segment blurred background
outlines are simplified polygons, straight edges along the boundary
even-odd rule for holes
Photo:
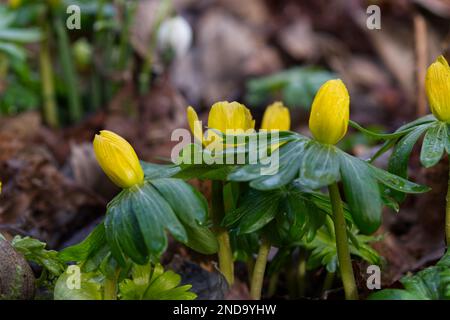
[[[185,110],[191,104],[205,121],[211,104],[221,100],[238,100],[250,108],[259,125],[265,106],[277,100],[283,101],[291,110],[293,130],[308,134],[307,125],[309,108],[316,91],[325,80],[338,77],[346,83],[351,95],[351,119],[375,131],[392,131],[402,124],[429,113],[424,90],[425,69],[440,54],[447,55],[450,43],[450,0],[399,0],[395,1],[333,0],[145,0],[137,1],[115,0],[2,0],[0,4],[0,180],[3,184],[0,200],[0,232],[29,235],[48,242],[50,248],[60,248],[81,240],[104,213],[106,204],[117,191],[100,170],[93,155],[91,142],[97,130],[108,129],[122,135],[135,147],[141,159],[153,162],[167,162],[173,145],[169,138],[174,128],[187,127]],[[392,284],[404,271],[418,269],[439,258],[444,248],[442,226],[447,162],[426,171],[418,166],[417,155],[411,164],[411,178],[431,186],[433,191],[419,197],[410,197],[400,213],[386,212],[383,228],[379,232],[384,238],[374,246],[388,261],[389,268],[384,281]],[[351,130],[341,148],[366,159],[381,144]],[[373,13],[366,10],[371,4],[380,7],[380,29],[370,29],[367,24]],[[170,254],[190,255],[184,249],[176,248]],[[196,184],[208,195],[208,185]],[[380,158],[378,165],[384,166],[387,158]]]

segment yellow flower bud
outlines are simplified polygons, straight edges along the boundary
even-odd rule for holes
[[[105,173],[116,185],[122,188],[127,188],[143,182],[144,178],[144,173],[137,156],[132,146],[124,139],[120,136],[108,130],[102,130],[99,134],[95,136],[93,143],[94,151],[98,162]]]
[[[18,8],[21,5],[22,1],[23,0],[9,0],[8,3],[11,8],[14,9]]]
[[[334,80],[330,80],[323,84],[318,91],[315,97],[311,108],[311,112],[309,122],[309,127],[314,139],[322,143],[334,145],[335,144],[344,137],[347,131],[349,119],[349,107],[350,99],[349,94],[345,85],[339,78]]]
[[[237,102],[229,102],[225,101],[223,102],[218,102],[213,105],[210,110],[208,120],[208,128],[217,130],[225,134],[227,130],[243,130],[245,131],[254,129],[255,123],[249,110],[243,105]],[[187,107],[187,116],[190,128],[196,138],[201,141],[206,145],[210,143],[212,138],[218,136],[212,131],[208,131],[208,135],[206,139],[203,139],[203,131],[196,112],[192,107]]]
[[[211,108],[208,119],[208,127],[214,129],[218,130],[225,133],[226,131],[231,129],[234,130],[241,129],[245,131],[254,128],[255,123],[249,110],[244,105],[237,102],[230,102],[225,101],[215,103]]]
[[[450,123],[450,68],[446,60],[443,56],[439,56],[435,62],[431,64],[427,71],[425,81],[425,86],[431,110],[434,116],[441,121]]]
[[[263,130],[275,130],[286,131],[290,130],[290,122],[291,122],[289,109],[284,106],[282,102],[275,102],[266,108],[263,117],[261,128]]]
[[[187,117],[191,132],[193,133],[195,138],[199,140],[198,141],[202,142],[203,140],[203,130],[197,114],[193,107],[189,106],[187,109]]]

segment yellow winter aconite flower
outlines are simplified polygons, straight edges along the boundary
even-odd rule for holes
[[[286,131],[290,130],[290,122],[291,122],[289,109],[284,106],[282,102],[275,102],[267,107],[264,113],[262,122],[261,127],[262,130],[275,130]]]
[[[335,144],[344,137],[347,131],[349,119],[349,107],[350,99],[349,94],[345,85],[339,78],[334,80],[330,80],[323,84],[318,91],[315,97],[311,108],[311,112],[309,122],[309,128],[314,138],[321,143],[330,144],[334,145]]]
[[[450,68],[447,61],[443,56],[439,56],[435,62],[431,64],[427,71],[425,81],[425,86],[431,110],[435,117],[441,121],[450,123]]]
[[[22,1],[23,0],[9,0],[8,3],[11,8],[15,9],[19,7],[21,5]]]
[[[122,137],[108,130],[102,130],[99,134],[95,136],[93,143],[94,151],[98,162],[105,173],[116,185],[122,188],[127,188],[143,182],[144,178],[144,173],[137,156],[132,146]]]
[[[217,130],[225,134],[229,130],[241,130],[245,131],[254,129],[255,123],[249,110],[243,105],[237,102],[221,101],[223,102],[218,102],[213,105],[210,110],[208,120],[208,128]],[[203,130],[197,114],[191,106],[187,108],[187,116],[190,128],[196,138],[207,146],[217,135],[211,130],[207,132],[207,137],[203,139]]]

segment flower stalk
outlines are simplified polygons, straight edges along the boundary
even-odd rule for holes
[[[223,186],[223,181],[212,181],[212,205],[211,216],[213,223],[216,236],[219,246],[218,250],[219,268],[222,273],[230,286],[234,283],[234,269],[233,258],[230,241],[229,235],[227,230],[220,226],[222,220],[224,216]]]
[[[117,293],[118,289],[117,282],[120,272],[120,268],[116,268],[113,273],[112,277],[105,277],[104,288],[104,300],[117,300]]]
[[[346,300],[358,300],[358,294],[352,266],[348,242],[347,231],[342,201],[337,183],[329,184],[329,191],[334,217],[334,222],[336,237],[337,252],[341,276],[343,283]]]
[[[305,296],[306,288],[306,263],[307,253],[305,248],[300,247],[299,257],[298,268],[298,293],[299,297],[301,297]]]
[[[267,261],[268,256],[270,249],[270,242],[265,238],[263,238],[253,270],[252,274],[251,287],[250,296],[251,294],[252,299],[257,300],[261,300],[261,295],[264,277]]]
[[[47,22],[42,22],[42,28],[44,35],[41,45],[39,53],[39,57],[40,71],[42,86],[43,110],[43,114],[45,121],[49,126],[54,127],[58,127],[59,123],[56,104],[54,84],[54,76],[50,53],[49,45],[49,38],[50,34],[49,27]]]
[[[104,287],[104,300],[116,300],[117,296],[117,287],[116,282],[114,279],[110,279],[106,278],[105,280]]]
[[[322,295],[326,294],[326,292],[332,288],[335,276],[335,273],[333,272],[327,272],[327,273],[324,280],[322,291]]]
[[[450,247],[450,169],[449,167],[449,171],[448,188],[446,198],[446,223],[445,221],[446,241],[447,247]]]
[[[70,119],[72,123],[76,123],[81,120],[82,114],[81,99],[78,92],[78,88],[79,84],[73,61],[73,57],[71,51],[67,30],[61,18],[56,17],[54,23],[55,31],[56,31],[58,47],[60,54],[62,72],[64,79],[67,84],[67,93]]]

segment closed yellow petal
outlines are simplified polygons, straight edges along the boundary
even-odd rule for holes
[[[254,121],[250,112],[245,106],[237,102],[222,101],[216,103],[212,106],[209,114],[208,123],[209,128],[218,130],[225,133],[227,130],[240,129],[244,130],[254,129],[255,121]]]
[[[95,154],[99,164],[107,176],[118,186],[122,188],[127,188],[143,182],[144,178],[144,174],[138,158],[132,146],[124,139],[120,136],[108,130],[102,130],[99,134],[95,136],[93,144]]]
[[[263,118],[261,128],[263,130],[275,130],[286,131],[290,130],[290,122],[291,122],[289,109],[284,106],[281,102],[275,102],[266,108]]]
[[[312,104],[309,122],[309,128],[315,140],[326,144],[335,144],[344,137],[347,131],[349,119],[349,108],[350,98],[345,84],[339,79],[330,80],[323,84],[317,93]]]
[[[194,136],[199,142],[203,142],[203,131],[201,121],[200,121],[196,112],[193,108],[194,107],[189,106],[187,109],[187,116],[190,129]]]
[[[447,61],[443,56],[439,56],[435,62],[428,68],[425,80],[425,86],[430,108],[435,117],[441,121],[450,123],[450,68]]]

